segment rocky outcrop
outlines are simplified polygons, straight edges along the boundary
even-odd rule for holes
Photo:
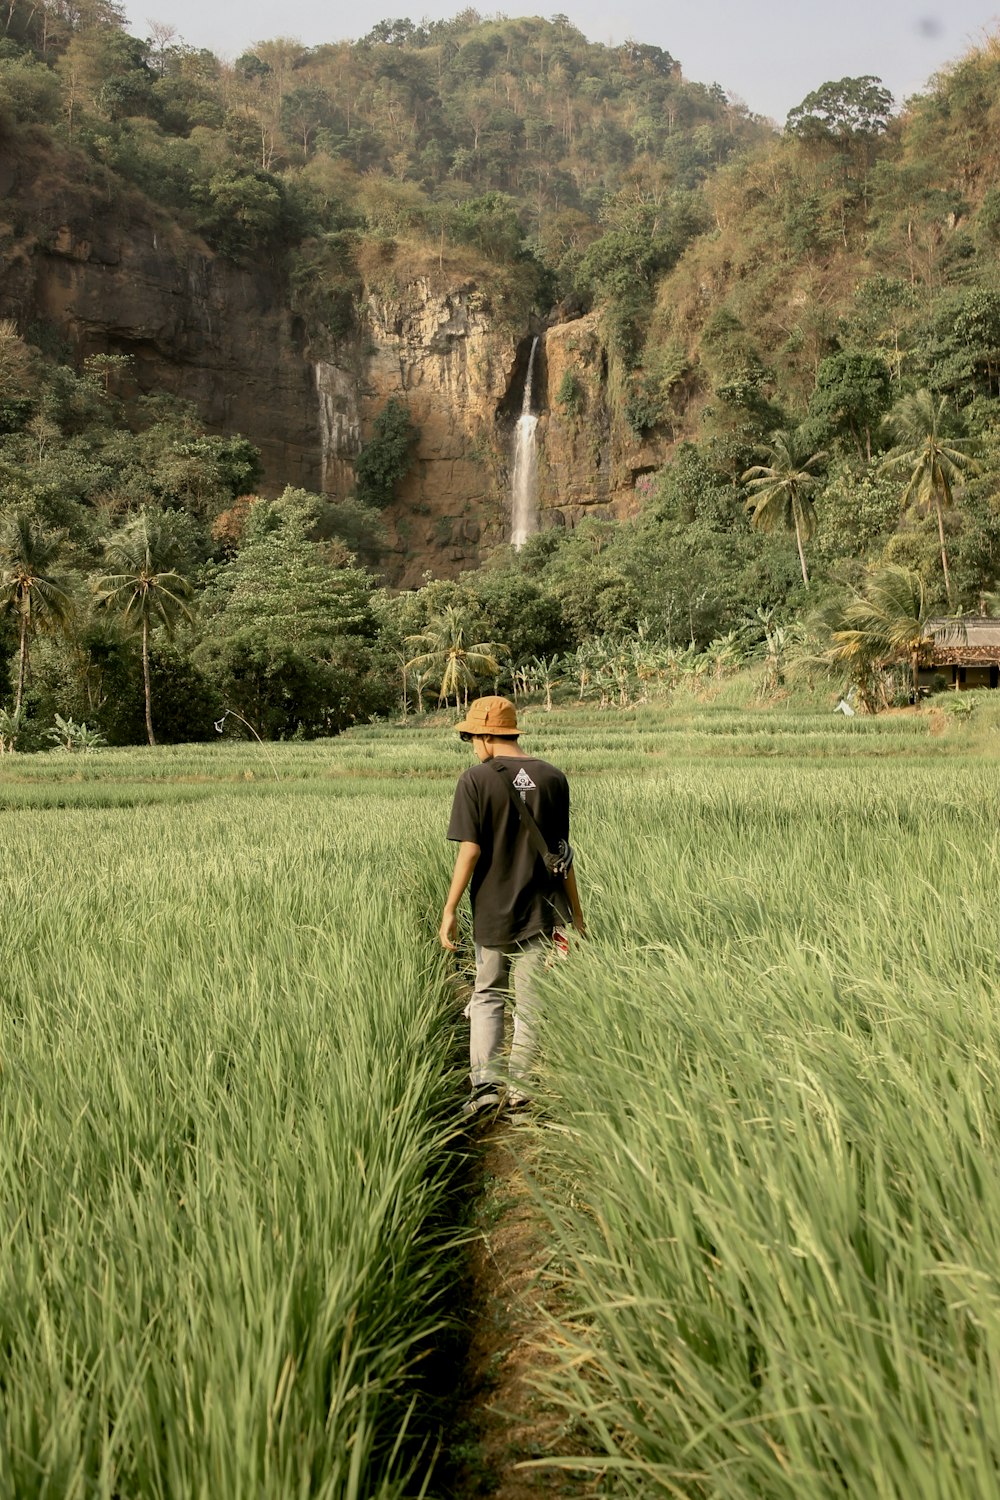
[[[505,466],[496,443],[496,406],[507,389],[518,351],[516,337],[498,330],[484,296],[471,281],[442,292],[422,275],[391,298],[373,291],[367,297],[360,379],[353,383],[346,360],[323,366],[317,381],[324,395],[325,473],[330,493],[347,493],[352,482],[349,462],[390,398],[403,400],[420,432],[411,467],[387,513],[394,580],[405,587],[419,582],[427,567],[440,576],[456,573],[479,560],[484,548],[503,541],[506,522],[504,499]],[[340,411],[333,423],[327,418],[332,392],[340,392]]]
[[[545,337],[545,379],[543,413],[538,428],[541,523],[573,526],[586,514],[625,516],[633,513],[637,505],[635,485],[637,478],[662,464],[665,453],[663,444],[639,443],[622,416],[620,395],[609,374],[611,364],[596,314],[589,314],[573,321],[549,327]]]
[[[351,463],[377,414],[393,396],[405,401],[420,432],[411,469],[387,515],[393,553],[392,576],[405,587],[419,583],[426,570],[445,577],[478,563],[484,552],[509,537],[513,442],[533,334],[516,335],[497,321],[481,289],[471,281],[443,291],[427,277],[416,277],[390,298],[371,292],[366,305],[367,340],[358,383],[346,365],[323,365],[316,379],[324,402],[322,424],[327,443],[322,467],[330,493],[348,493],[352,482]],[[663,462],[664,446],[639,443],[622,418],[596,316],[589,315],[546,330],[536,371],[539,526],[573,526],[586,514],[625,516],[636,510],[636,478]]]
[[[409,587],[426,573],[452,577],[509,536],[512,444],[534,329],[513,327],[482,281],[411,266],[398,285],[369,287],[360,310],[360,332],[348,339],[312,341],[289,308],[284,282],[275,270],[235,265],[174,225],[135,195],[112,203],[84,185],[73,187],[40,156],[0,164],[7,190],[0,214],[0,317],[14,317],[22,328],[47,324],[80,358],[105,351],[131,354],[131,393],[171,391],[192,402],[210,431],[246,434],[261,450],[267,493],[291,484],[341,497],[353,491],[353,463],[378,414],[392,396],[404,399],[420,432],[411,468],[386,516],[391,549],[386,568],[391,582]],[[663,450],[638,445],[625,425],[595,315],[549,327],[539,348],[536,390],[540,525],[574,525],[585,513],[625,515],[634,507],[635,477],[662,462]]]
[[[0,213],[3,254],[0,260],[0,316],[14,318],[22,328],[46,324],[81,358],[93,353],[115,352],[132,355],[132,394],[166,390],[190,400],[211,431],[246,434],[261,450],[265,473],[272,486],[289,483],[315,489],[320,481],[320,446],[313,372],[305,353],[303,334],[287,307],[282,279],[271,270],[242,268],[212,253],[198,240],[175,229],[151,205],[147,215],[140,200],[111,204],[54,176],[48,181],[37,159],[5,164],[10,189]]]

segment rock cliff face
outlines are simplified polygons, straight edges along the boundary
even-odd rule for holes
[[[360,362],[318,365],[317,382],[323,399],[324,483],[330,493],[347,494],[352,484],[351,463],[378,413],[393,396],[405,401],[421,433],[411,469],[387,515],[394,557],[391,574],[403,586],[416,585],[428,568],[437,576],[449,576],[479,561],[483,553],[510,536],[510,492],[514,429],[520,409],[532,334],[519,338],[498,328],[478,288],[470,282],[441,293],[420,277],[389,301],[370,294],[365,308],[369,338]],[[625,516],[636,506],[635,479],[663,462],[664,448],[637,443],[622,420],[608,378],[609,363],[595,315],[550,327],[542,337],[536,368],[534,409],[538,412],[538,527],[573,526],[586,514]],[[574,399],[559,400],[570,389]]]
[[[503,541],[509,521],[505,490],[506,469],[497,442],[497,405],[506,392],[516,363],[517,339],[497,329],[478,287],[468,282],[442,294],[422,278],[410,284],[391,302],[371,293],[364,308],[370,337],[359,411],[363,432],[392,396],[404,399],[420,432],[411,468],[387,514],[399,581],[406,586],[418,583],[427,567],[439,576],[452,574],[478,561],[484,550]]]
[[[484,290],[469,279],[442,290],[440,278],[416,273],[391,294],[369,289],[361,311],[361,334],[317,351],[288,307],[284,287],[277,273],[236,266],[135,201],[112,208],[89,191],[69,189],[64,179],[47,181],[39,162],[0,163],[5,202],[0,214],[0,317],[13,317],[22,329],[42,322],[60,334],[80,359],[91,353],[120,352],[133,356],[133,393],[168,390],[192,400],[210,431],[244,433],[261,449],[266,492],[292,484],[342,497],[353,488],[353,462],[377,415],[392,396],[404,399],[420,432],[411,468],[386,516],[391,548],[386,571],[395,585],[416,585],[426,570],[451,577],[509,536],[512,435],[520,407],[532,334],[497,317]],[[618,412],[595,316],[549,327],[540,345],[535,379],[540,526],[573,525],[588,512],[624,515],[633,507],[635,477],[662,460],[662,453],[633,443]]]
[[[585,514],[627,516],[636,508],[635,479],[662,464],[666,452],[662,444],[640,444],[622,418],[620,402],[609,377],[609,357],[601,337],[596,314],[550,327],[545,336],[543,413],[538,427],[541,524],[575,525]]]
[[[44,166],[31,159],[6,166],[7,193],[0,211],[0,235],[0,316],[14,318],[22,328],[43,322],[67,341],[77,358],[106,351],[131,355],[136,393],[165,389],[193,401],[208,428],[223,433],[244,432],[260,449],[270,486],[290,483],[316,489],[320,479],[318,409],[312,369],[304,353],[302,332],[286,307],[281,279],[266,270],[243,269],[213,254],[195,238],[178,232],[153,210],[145,217],[139,204],[129,203],[127,214],[45,175]]]

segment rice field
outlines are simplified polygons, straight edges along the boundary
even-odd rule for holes
[[[989,705],[969,724],[933,724],[928,715],[845,722],[807,703],[748,709],[722,694],[714,703],[528,714],[530,744],[573,776],[575,840],[592,940],[551,976],[539,1126],[524,1133],[526,1165],[551,1243],[553,1364],[538,1376],[578,1450],[566,1462],[605,1495],[719,1497],[1000,1497],[1000,963],[997,938],[999,734]],[[237,743],[2,759],[0,797],[5,839],[0,1042],[0,1496],[51,1497],[434,1497],[436,1452],[448,1439],[438,1366],[464,1316],[454,1297],[461,1236],[461,1007],[434,939],[451,856],[443,838],[452,782],[468,758],[441,725],[364,726],[333,742],[267,747]]]

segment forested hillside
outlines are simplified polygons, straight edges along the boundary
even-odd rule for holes
[[[0,336],[0,452],[11,708],[21,706],[20,744],[57,713],[86,717],[116,739],[143,734],[143,672],[163,701],[164,733],[192,736],[230,705],[266,734],[317,733],[392,706],[417,638],[501,644],[500,680],[517,664],[640,637],[671,650],[729,640],[729,660],[778,649],[850,674],[835,638],[888,582],[917,631],[933,611],[990,609],[1000,567],[1000,274],[999,46],[989,41],[942,75],[926,94],[899,105],[874,78],[803,82],[803,101],[780,131],[685,76],[668,52],[632,41],[616,49],[590,43],[565,18],[382,22],[365,39],[306,49],[285,37],[261,43],[229,66],[159,26],[148,39],[131,38],[106,0],[71,6],[5,0],[0,12],[0,175],[19,164],[65,192],[99,192],[123,222],[142,208],[202,239],[220,259],[271,268],[307,338],[321,348],[364,333],[363,287],[419,264],[491,289],[493,315],[520,333],[592,311],[604,342],[609,410],[667,463],[637,480],[633,519],[590,518],[572,530],[545,530],[515,556],[503,548],[483,570],[394,599],[378,591],[379,515],[413,450],[405,411],[387,411],[359,466],[376,480],[348,504],[301,493],[252,504],[257,455],[245,439],[211,436],[197,410],[173,397],[128,394],[126,360],[110,354],[80,367],[51,323],[7,321]],[[149,549],[147,574],[177,577],[176,600],[138,626],[109,599],[124,548]],[[40,229],[24,196],[0,225],[0,252],[11,262]],[[568,370],[552,418],[586,432],[588,392]],[[24,577],[50,579],[29,611]]]
[[[403,20],[382,23],[360,41],[306,49],[286,37],[261,43],[227,67],[209,52],[185,45],[163,26],[147,41],[126,35],[109,0],[74,7],[8,0],[0,86],[5,134],[34,124],[86,155],[93,171],[132,183],[227,254],[291,258],[289,271],[300,290],[311,281],[318,255],[331,280],[329,299],[348,288],[356,236],[424,233],[467,244],[494,259],[532,260],[541,293],[575,286],[579,262],[603,226],[616,223],[615,198],[649,205],[659,261],[665,263],[699,222],[696,188],[719,163],[763,133],[761,124],[727,103],[722,91],[684,80],[679,64],[662,49],[633,42],[616,49],[590,43],[566,18],[485,21],[473,10],[422,27]]]

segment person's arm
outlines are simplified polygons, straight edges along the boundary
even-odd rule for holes
[[[571,867],[565,878],[565,888],[570,903],[573,926],[581,937],[586,937],[586,929],[579,896],[575,868]]]
[[[439,931],[439,937],[442,947],[449,951],[457,951],[457,910],[462,897],[470,881],[481,851],[479,844],[463,841],[459,844],[455,865]]]

